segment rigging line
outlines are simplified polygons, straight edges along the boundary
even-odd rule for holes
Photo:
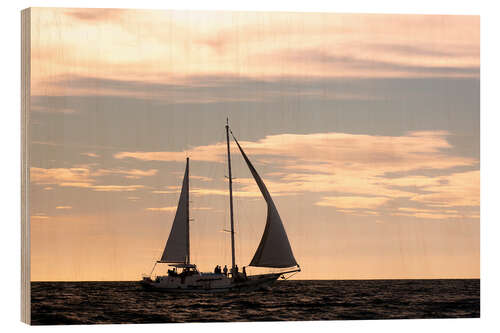
[[[217,213],[214,213],[216,220],[213,230],[228,229],[228,219],[226,207],[229,205],[226,195],[221,196],[213,194],[207,194],[210,203],[209,207],[213,208],[217,207]],[[225,188],[225,169],[226,165],[223,157],[219,160],[215,160],[209,164],[211,182],[206,184],[209,189],[218,189]],[[225,262],[227,262],[227,253],[226,253],[228,241],[226,235],[220,235],[217,232],[216,241],[216,246],[215,248],[217,257],[222,259]],[[225,145],[226,136],[225,131],[219,133],[216,139],[217,144]],[[220,208],[220,207],[222,207],[222,212]]]
[[[214,175],[212,183],[212,187],[221,188],[226,188],[225,176],[226,172],[226,165],[223,156],[221,160],[216,162],[214,166]],[[230,262],[228,249],[227,244],[230,244],[230,234],[223,233],[225,234],[220,238],[219,237],[218,252],[219,256],[222,252],[222,259],[225,264]],[[217,196],[221,202],[219,202],[222,206],[222,225],[223,229],[230,229],[229,223],[227,206],[229,206],[229,199],[227,195],[220,196],[222,197]],[[225,144],[226,137],[225,132],[221,131],[218,136],[217,142],[223,145]],[[222,182],[222,186],[219,186],[219,182]]]
[[[234,224],[234,233],[236,234],[237,240],[238,245],[236,249],[237,254],[240,259],[242,258],[241,253],[242,244],[241,239],[240,230],[241,210],[240,199],[239,195],[233,196],[234,200],[235,198],[235,206],[236,214]],[[236,181],[236,186],[235,186],[238,192],[240,191],[239,186],[239,185]]]
[[[157,262],[155,262],[155,263],[152,270],[151,271],[149,275],[151,276],[149,277],[151,277],[154,270],[157,264]]]
[[[233,183],[233,197],[235,208],[234,233],[236,234],[237,242],[238,246],[235,246],[235,250],[237,253],[238,258],[240,258],[240,264],[243,266],[244,261],[242,261],[242,239],[240,227],[241,227],[242,211],[242,206],[241,204],[242,200],[240,196],[241,192],[241,184],[237,181]],[[239,178],[234,176],[234,173],[238,173],[238,170],[241,170],[241,160],[238,158],[232,158],[233,171],[232,180]],[[234,192],[237,192],[238,194],[234,196]]]
[[[246,209],[242,206],[243,198],[244,197],[236,196],[237,212],[237,219],[235,223],[239,229],[241,226],[241,219],[245,212],[242,210]],[[238,240],[238,244],[240,244],[237,250],[239,258],[243,257],[242,256],[244,246],[242,246],[243,242],[242,241],[242,237],[240,234],[241,232],[237,234]],[[247,170],[245,161],[241,158],[238,158],[234,164],[237,164],[237,170]],[[242,182],[235,182],[238,192],[242,193]],[[253,231],[252,223],[248,223],[244,225],[247,229],[249,227]],[[236,143],[237,141],[230,128],[231,137],[232,136]],[[247,250],[248,248],[248,242],[245,243]],[[244,177],[241,174],[239,178]]]
[[[230,151],[229,126],[228,119],[227,117],[225,126],[226,132],[227,154],[229,185],[230,216],[231,228],[232,231],[231,236],[231,241],[232,261],[231,268],[233,271],[236,267],[235,249],[234,234],[234,218],[233,201],[232,178],[232,172],[230,155]]]

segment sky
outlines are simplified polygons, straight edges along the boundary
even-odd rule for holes
[[[168,237],[178,199],[187,156],[191,161],[191,259],[203,272],[231,262],[229,227],[229,209],[224,125],[228,116],[231,128],[267,185],[281,216],[296,259],[303,270],[294,279],[463,278],[479,278],[479,88],[479,16],[467,16],[244,12],[204,12],[33,8],[31,15],[30,205],[31,227],[31,277],[32,281],[137,280],[158,260]],[[232,148],[235,203],[236,261],[240,267],[249,263],[257,247],[265,225],[266,205],[234,143]]]

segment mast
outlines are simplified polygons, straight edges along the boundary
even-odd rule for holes
[[[230,215],[231,237],[231,242],[232,264],[232,270],[230,271],[234,271],[235,267],[235,254],[234,233],[234,229],[233,206],[233,202],[232,183],[232,179],[231,164],[230,155],[229,132],[228,117],[226,123],[225,129],[226,127],[227,148],[228,166],[228,170],[229,186],[230,208]]]
[[[189,156],[185,159],[187,160],[186,169],[186,173],[187,181],[186,179],[187,193],[186,195],[187,197],[186,203],[187,207],[186,226],[186,254],[187,252],[186,259],[186,264],[190,264],[190,232],[189,228],[190,226],[189,221],[190,223],[189,208]]]

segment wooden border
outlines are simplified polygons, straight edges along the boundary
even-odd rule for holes
[[[31,10],[28,8],[21,11],[21,110],[21,321],[28,324],[31,324],[31,304],[30,299],[31,295],[30,276],[30,230],[29,207],[29,186],[30,174],[29,170],[30,152],[30,136],[29,132],[30,118],[29,114],[30,108],[30,93],[31,45]]]

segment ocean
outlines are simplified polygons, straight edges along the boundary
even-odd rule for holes
[[[138,282],[32,282],[32,325],[127,323],[214,322],[245,321],[287,321],[336,320],[399,319],[434,318],[476,318],[480,316],[480,279],[442,279],[438,280],[297,280],[277,281],[271,290],[245,293],[177,295],[156,291],[144,291]]]

